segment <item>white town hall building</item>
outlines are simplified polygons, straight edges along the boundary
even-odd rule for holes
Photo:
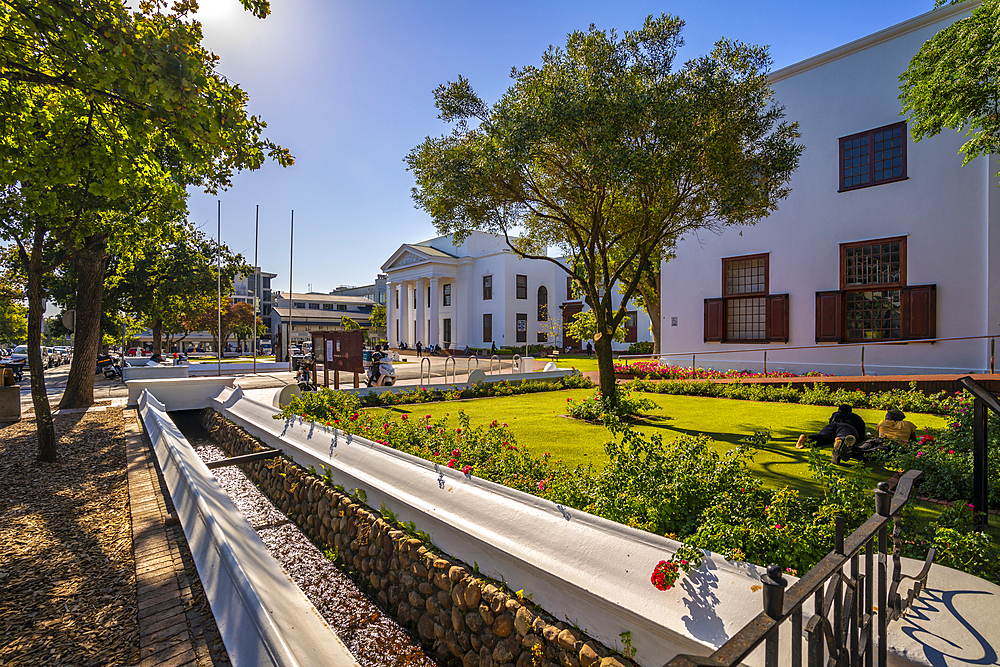
[[[553,262],[520,258],[508,248],[502,236],[474,231],[458,246],[449,235],[417,243],[402,245],[381,267],[387,278],[387,335],[391,348],[403,343],[412,348],[418,341],[425,347],[434,344],[453,349],[503,347],[516,347],[528,344],[578,348],[587,342],[570,339],[563,330],[563,324],[587,306],[572,295],[567,273]],[[629,342],[651,340],[648,315],[640,309],[631,309],[626,330],[626,342],[613,344],[616,350],[627,350]]]

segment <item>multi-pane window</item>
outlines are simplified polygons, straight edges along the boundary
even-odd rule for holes
[[[548,317],[547,290],[546,286],[539,286],[537,293],[537,321],[547,321]]]
[[[442,320],[442,334],[443,340],[447,346],[452,342],[452,321],[449,317]]]
[[[443,291],[442,306],[446,307],[451,306],[451,295],[452,297],[451,283],[443,285]]]
[[[566,298],[571,300],[574,296],[573,276],[567,276],[566,280],[567,294]]]
[[[483,300],[491,300],[493,293],[493,286],[492,275],[483,276]]]
[[[328,311],[333,311],[334,309],[334,304],[327,303],[323,303],[323,310]]]
[[[516,275],[516,299],[527,299],[527,275]]]
[[[337,304],[336,309],[338,311],[347,311],[347,305],[345,304]]]
[[[840,139],[840,191],[906,179],[906,126],[904,121]]]
[[[844,339],[855,341],[893,339],[902,339],[902,289],[905,284],[905,237],[894,238],[841,245],[841,265],[842,287],[844,291]]]
[[[516,313],[516,342],[521,343],[527,342],[527,313]]]
[[[304,309],[307,307],[306,306],[305,302],[294,302],[292,307],[299,309]]]
[[[725,339],[731,341],[753,341],[764,340],[766,333],[766,299],[768,287],[768,254],[723,259],[723,295],[725,303]]]
[[[492,329],[492,313],[485,313],[483,316],[483,342],[486,343],[492,342],[493,338]]]
[[[319,310],[320,308],[320,304],[316,303],[309,303],[308,305],[308,309],[315,310]]]
[[[548,341],[548,333],[546,332],[538,332],[537,335],[537,342],[540,343],[547,343]]]

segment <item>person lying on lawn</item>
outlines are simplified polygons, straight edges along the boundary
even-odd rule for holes
[[[844,404],[839,406],[837,411],[833,413],[828,424],[821,429],[819,433],[807,435],[801,434],[795,448],[803,449],[808,441],[815,442],[814,446],[833,446],[833,451],[831,459],[834,464],[839,463],[845,450],[849,451],[856,441],[867,431],[864,420],[854,412],[850,405]]]
[[[878,436],[858,443],[849,450],[844,450],[841,455],[841,460],[845,461],[850,459],[852,455],[860,459],[871,458],[876,453],[886,449],[893,443],[901,445],[916,440],[916,433],[917,427],[911,422],[906,420],[904,413],[896,409],[888,410],[885,419],[877,424]]]

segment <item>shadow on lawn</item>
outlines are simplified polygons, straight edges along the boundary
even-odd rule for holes
[[[799,435],[818,432],[827,422],[819,419],[806,422],[802,425],[805,430],[794,428],[771,427],[771,442],[759,449],[753,464],[762,470],[761,477],[768,486],[779,488],[785,486],[812,495],[820,492],[819,484],[808,471],[809,449],[798,450],[794,447]],[[636,424],[659,430],[664,437],[675,435],[704,435],[718,442],[737,446],[741,440],[760,428],[759,424],[734,424],[733,431],[713,431],[685,428],[671,424],[672,417],[657,415],[644,415],[644,419]],[[872,485],[890,476],[880,463],[872,462],[868,464],[868,476],[872,481]],[[828,457],[831,452],[827,449],[822,454]]]

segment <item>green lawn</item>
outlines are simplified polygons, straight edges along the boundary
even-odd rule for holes
[[[826,423],[834,407],[755,402],[702,397],[643,394],[658,405],[637,428],[646,433],[656,432],[669,439],[681,434],[705,434],[711,437],[718,451],[722,452],[736,445],[740,439],[763,427],[771,430],[772,442],[757,453],[752,468],[770,487],[788,486],[810,494],[817,491],[808,470],[806,451],[793,448],[799,434],[816,432]],[[547,450],[570,467],[589,463],[599,467],[608,461],[603,446],[610,436],[604,427],[577,421],[566,416],[567,397],[578,401],[593,392],[581,389],[530,394],[518,396],[393,407],[395,412],[405,412],[417,417],[429,415],[436,419],[449,413],[453,420],[459,411],[467,412],[474,426],[497,419],[508,423],[519,443],[537,454]],[[945,426],[946,420],[942,416],[918,414],[907,416],[921,429]],[[858,410],[871,430],[885,414],[872,410]],[[872,484],[889,475],[879,468],[871,473]]]

